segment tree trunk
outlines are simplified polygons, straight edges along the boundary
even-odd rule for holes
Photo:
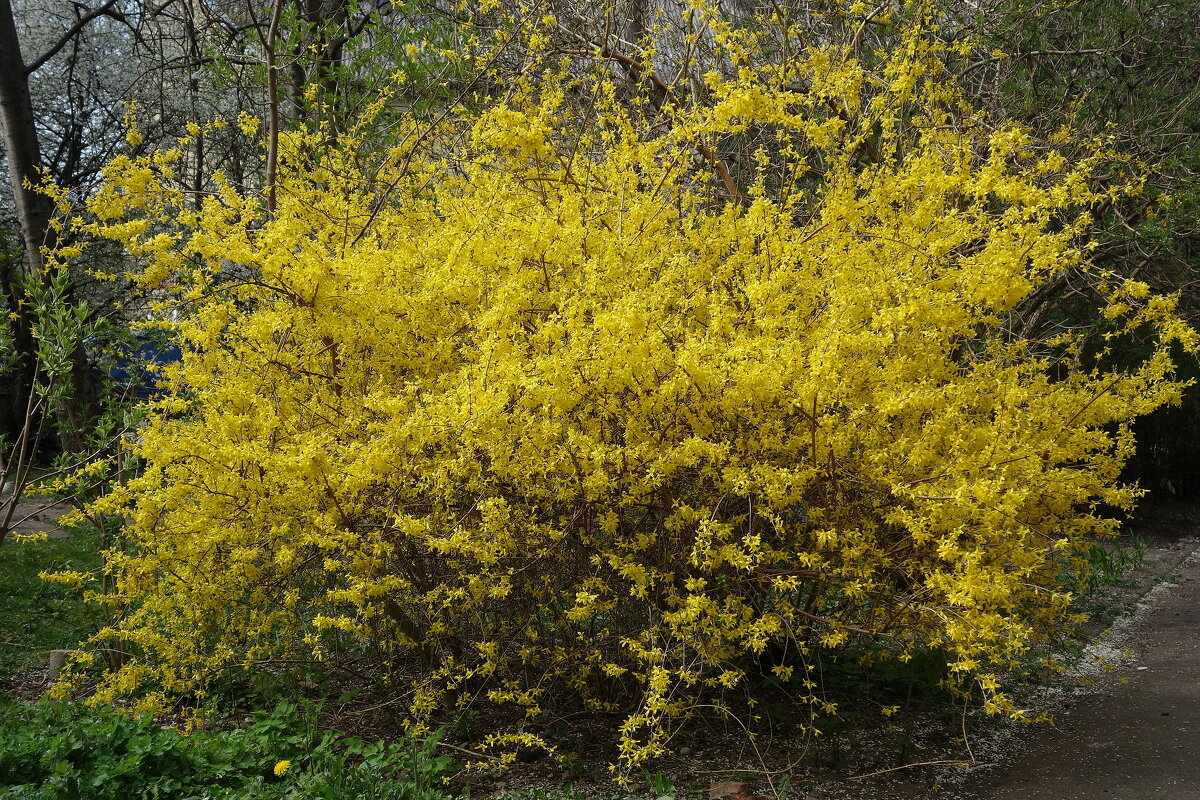
[[[17,320],[10,327],[20,361],[9,375],[10,387],[5,391],[1,434],[10,442],[16,440],[24,424],[26,400],[32,390],[35,361],[30,322],[21,302],[23,274],[40,274],[44,268],[40,250],[45,233],[48,229],[52,205],[49,199],[29,190],[24,184],[26,179],[35,182],[40,178],[36,168],[40,163],[40,152],[37,139],[27,75],[22,57],[10,0],[0,0],[0,124],[24,252],[24,270],[15,261],[0,266],[0,281],[7,313],[18,314]]]
[[[40,180],[41,157],[26,66],[23,59],[10,0],[0,0],[0,122],[14,196],[14,203],[25,248],[25,258],[30,274],[41,275],[45,271],[41,247],[54,245],[53,232],[50,224],[54,211],[52,199],[32,189]]]

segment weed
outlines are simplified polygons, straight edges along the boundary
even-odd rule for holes
[[[675,800],[677,793],[676,787],[670,778],[660,770],[652,773],[645,773],[645,779],[652,795],[657,800]]]
[[[73,705],[44,703],[34,706],[8,701],[0,703],[0,795],[7,798],[117,800],[130,797],[176,798],[180,800],[406,800],[441,800],[449,796],[444,783],[457,766],[450,758],[435,755],[436,737],[390,744],[365,742],[328,732],[317,734],[314,714],[302,715],[294,704],[282,704],[247,728],[228,731],[197,731],[188,737],[175,730],[156,726],[149,717],[135,719],[111,709],[87,709]]]
[[[1084,552],[1083,556],[1087,563],[1091,586],[1096,587],[1123,585],[1127,583],[1129,574],[1141,566],[1144,560],[1148,545],[1145,539],[1136,535],[1116,539],[1111,542],[1096,544]]]

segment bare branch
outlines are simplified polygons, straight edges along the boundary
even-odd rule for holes
[[[108,0],[103,5],[78,18],[74,24],[67,30],[49,50],[26,66],[24,73],[27,77],[42,67],[78,35],[82,29],[95,19],[101,16],[109,16],[117,20],[123,20],[124,15],[112,10],[118,0]]]

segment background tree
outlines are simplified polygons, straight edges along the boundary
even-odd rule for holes
[[[57,238],[51,224],[55,211],[53,200],[35,189],[49,175],[45,173],[35,107],[30,88],[30,76],[73,42],[90,22],[114,11],[114,0],[78,17],[61,35],[41,51],[26,57],[17,28],[17,19],[10,0],[0,1],[0,117],[14,210],[24,247],[25,274],[37,280],[44,280],[46,271],[41,248],[56,246]],[[2,433],[15,436],[24,422],[23,411],[32,389],[36,364],[30,319],[24,310],[24,292],[15,270],[9,269],[2,274],[8,282],[2,289],[13,334],[12,343],[18,350],[18,361],[13,371],[18,389],[5,400]],[[83,449],[81,434],[92,393],[86,360],[80,345],[75,362],[73,391],[62,396],[58,412],[64,450],[78,452]],[[83,149],[83,126],[68,126],[57,154],[64,156],[64,164],[74,172]]]
[[[152,6],[131,2],[104,2],[92,7],[49,0],[5,1],[0,8],[0,100],[3,106],[4,154],[8,166],[3,205],[11,209],[10,223],[21,245],[0,269],[0,305],[7,330],[0,407],[0,442],[4,443],[2,471],[9,477],[24,475],[31,459],[46,459],[41,434],[58,430],[59,448],[76,464],[113,444],[113,430],[95,431],[102,404],[120,400],[120,396],[101,397],[97,356],[110,334],[85,342],[84,331],[106,328],[119,338],[129,320],[145,315],[145,297],[118,277],[128,265],[115,249],[92,246],[85,261],[70,266],[46,263],[42,249],[82,243],[61,239],[53,218],[64,208],[89,196],[98,184],[103,166],[117,154],[154,146],[165,137],[184,135],[189,119],[199,111],[200,80],[193,79],[202,65],[173,51],[163,33],[171,29],[176,41],[187,32],[174,31],[163,16],[175,3]],[[126,138],[129,111],[138,107],[155,124],[135,142]],[[75,320],[74,326],[50,325],[40,297],[59,303],[58,320]],[[18,499],[23,481],[9,479],[3,500],[6,517]],[[47,361],[51,348],[68,347],[68,362]],[[39,187],[48,180],[56,188],[60,205]],[[47,341],[51,327],[60,341]]]

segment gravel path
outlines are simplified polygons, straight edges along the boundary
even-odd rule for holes
[[[52,539],[70,535],[55,526],[56,521],[73,508],[70,503],[43,498],[22,498],[13,511],[10,521],[12,529],[10,534],[19,536],[46,532]],[[8,494],[7,489],[0,497],[0,515],[4,515],[8,510]]]

